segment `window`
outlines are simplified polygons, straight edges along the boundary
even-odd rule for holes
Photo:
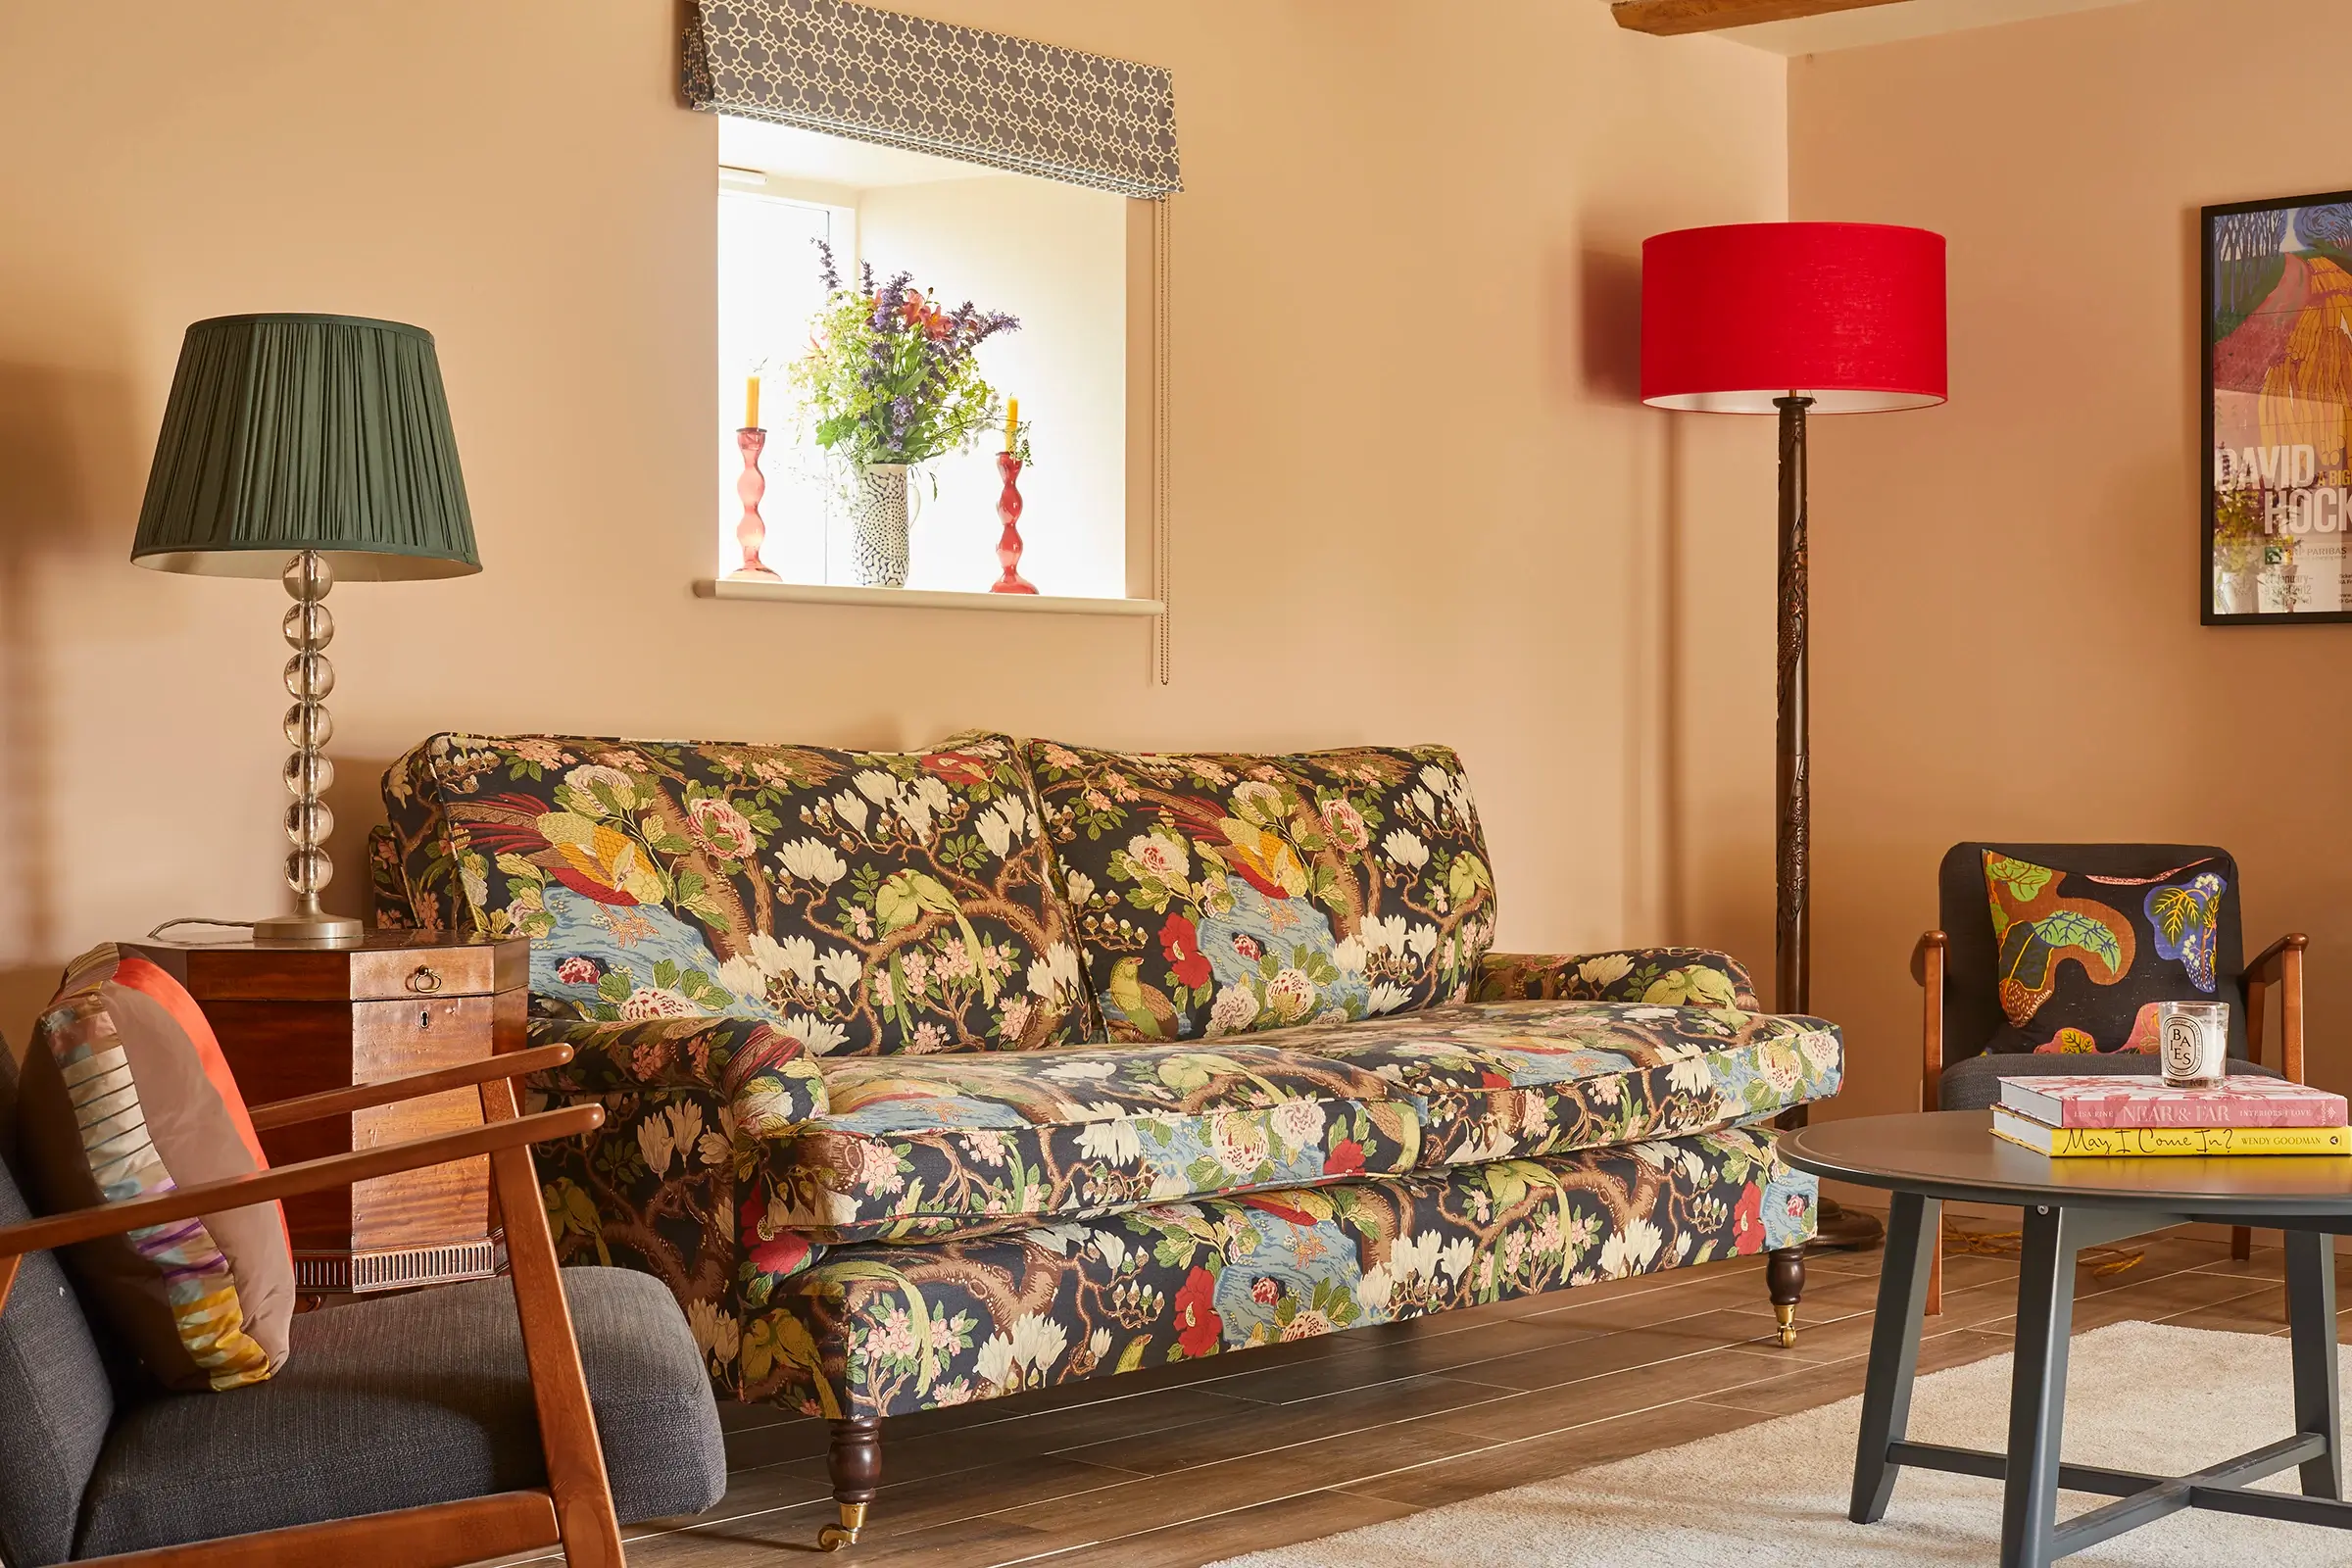
[[[824,300],[814,249],[821,240],[843,254],[855,252],[855,209],[776,194],[764,172],[722,168],[718,200],[718,319],[721,429],[718,463],[723,570],[741,564],[735,530],[742,512],[737,488],[744,465],[734,431],[742,424],[749,376],[762,376],[762,423],[774,426],[760,464],[767,486],[760,510],[769,528],[761,559],[786,581],[827,582],[829,556],[825,477],[812,453],[797,447],[789,423],[777,418],[791,408],[782,372],[807,344],[808,319]]]
[[[982,374],[1001,396],[1019,398],[1035,460],[1021,476],[1023,573],[1044,595],[1117,599],[1127,595],[1127,386],[1129,201],[1113,194],[760,122],[722,117],[718,192],[718,570],[739,566],[737,482],[743,467],[734,433],[743,419],[747,376],[761,376],[764,563],[789,583],[852,584],[844,472],[814,445],[789,385],[788,368],[807,349],[809,319],[823,300],[815,240],[829,242],[846,278],[869,262],[879,277],[903,270],[945,306],[965,301],[1019,317],[1022,328],[991,338],[977,354]],[[998,440],[983,439],[974,451],[944,456],[919,469],[908,588],[982,591],[998,577]]]

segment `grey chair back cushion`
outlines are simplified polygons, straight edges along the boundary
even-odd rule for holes
[[[85,1558],[545,1486],[544,1460],[511,1283],[496,1278],[298,1314],[287,1365],[270,1381],[229,1392],[162,1396],[125,1411],[89,1484],[77,1552]],[[626,1270],[585,1267],[562,1271],[617,1513],[623,1521],[699,1512],[715,1503],[725,1487],[725,1458],[705,1360],[672,1295],[658,1279]]]
[[[54,1255],[44,1252],[25,1256],[0,1321],[0,1560],[15,1568],[41,1568],[70,1558],[82,1497],[111,1425],[115,1407],[111,1384],[78,1302]],[[6,1042],[0,1040],[0,1128],[13,1135],[16,1112],[16,1060]],[[6,1158],[0,1156],[0,1227],[32,1218]]]

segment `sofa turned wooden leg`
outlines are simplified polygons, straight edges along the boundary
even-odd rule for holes
[[[1792,1348],[1796,1341],[1795,1314],[1805,1281],[1804,1249],[1800,1247],[1774,1250],[1768,1254],[1766,1277],[1769,1294],[1779,1325],[1779,1340],[1782,1348]]]
[[[839,1523],[825,1525],[818,1536],[819,1548],[830,1552],[857,1544],[868,1507],[877,1492],[881,1470],[880,1419],[873,1416],[834,1420],[830,1425],[829,1474],[839,1512]]]

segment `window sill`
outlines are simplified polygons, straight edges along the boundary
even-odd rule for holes
[[[1112,598],[902,589],[721,578],[697,580],[692,586],[696,597],[876,608],[957,610],[1143,617],[1164,613],[1164,602],[1151,599]]]

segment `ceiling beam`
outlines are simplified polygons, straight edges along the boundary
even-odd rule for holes
[[[1908,0],[1615,0],[1611,10],[1621,27],[1657,35],[1688,34],[1900,3]]]

